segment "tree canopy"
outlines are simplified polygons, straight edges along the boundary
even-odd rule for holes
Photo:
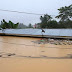
[[[59,8],[58,10],[59,12],[59,16],[58,14],[55,18],[59,19],[58,18],[61,20],[58,22],[56,20],[52,20],[54,19],[50,16],[52,15],[46,14],[45,13],[42,17],[41,15],[40,18],[41,22],[40,23],[36,23],[38,29],[39,28],[72,28],[72,3],[71,5]],[[23,28],[33,28],[32,24],[31,23],[27,26],[26,26],[23,24],[16,23],[15,25],[12,21],[7,22],[3,19],[1,22],[1,23],[0,27],[4,29],[10,29]]]
[[[56,16],[56,18],[60,18],[62,22],[63,21],[69,21],[72,17],[72,3],[71,5],[63,7],[62,6],[59,10],[58,8],[59,12],[59,14],[60,15]]]
[[[19,23],[14,24],[12,21],[6,22],[4,18],[1,22],[0,28],[1,27],[3,29],[16,29],[17,28]]]
[[[46,28],[47,25],[50,20],[51,22],[52,17],[50,15],[46,14],[45,15],[40,17],[41,22],[40,27],[42,28]]]
[[[41,23],[40,24],[40,28],[72,28],[72,3],[71,5],[63,7],[62,6],[59,10],[58,8],[59,14],[60,15],[56,16],[56,18],[60,18],[60,21],[58,23],[56,20],[52,20],[52,17],[50,15],[46,14],[45,15],[40,17]]]

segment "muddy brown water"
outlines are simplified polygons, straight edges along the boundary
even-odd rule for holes
[[[1,54],[0,61],[0,72],[72,72],[72,57],[71,59],[72,53],[72,45],[61,45],[45,44],[35,44],[33,41],[41,40],[39,38],[35,38],[21,37],[4,36],[0,36],[0,56]],[[14,55],[9,55],[12,54]]]

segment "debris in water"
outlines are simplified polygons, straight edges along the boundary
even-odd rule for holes
[[[72,45],[72,41],[70,40],[58,39],[52,39],[45,38],[35,41],[31,41],[37,44],[48,44],[61,45]]]
[[[1,58],[3,56],[1,55],[0,55]]]

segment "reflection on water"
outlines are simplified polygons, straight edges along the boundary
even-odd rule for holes
[[[72,72],[72,45],[60,45],[44,44],[36,44],[31,41],[33,41],[40,40],[36,38],[17,37],[11,37],[5,36],[7,37],[3,36],[0,36],[0,71],[3,72]]]

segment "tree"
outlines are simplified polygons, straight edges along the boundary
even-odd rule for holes
[[[3,19],[1,22],[1,28],[4,29],[16,29],[17,28],[19,23],[14,24],[12,21],[7,22]]]
[[[27,26],[30,28],[32,28],[32,24],[31,23]]]
[[[48,22],[51,21],[52,17],[50,15],[46,14],[45,15],[40,17],[41,22],[40,25],[41,28],[46,28]]]
[[[62,20],[59,20],[63,22],[66,21],[70,21],[70,20],[72,17],[72,4],[68,6],[62,7],[59,9],[58,8],[59,12],[59,15],[55,17],[57,18],[60,18]]]
[[[23,29],[28,27],[22,23],[19,23],[18,28],[19,29]]]
[[[59,21],[59,28],[72,28],[72,21],[67,21],[61,22],[63,21]]]
[[[47,27],[48,28],[59,28],[59,24],[56,22],[58,21],[52,20],[48,22]]]

